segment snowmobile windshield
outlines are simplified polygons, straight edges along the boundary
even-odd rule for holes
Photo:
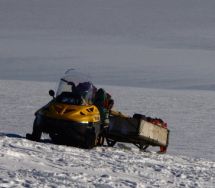
[[[57,97],[63,95],[61,94],[67,93],[66,95],[69,102],[69,98],[78,98],[83,100],[84,102],[84,104],[92,104],[93,101],[95,96],[96,89],[95,87],[87,76],[81,73],[75,71],[70,70],[65,73],[65,75],[61,78],[57,92]],[[72,102],[70,101],[69,103],[71,104]],[[67,94],[70,93],[72,94]]]
[[[62,92],[59,96],[58,95],[56,99],[57,101],[58,102],[67,104],[76,105],[85,105],[85,102],[82,97],[71,92]]]

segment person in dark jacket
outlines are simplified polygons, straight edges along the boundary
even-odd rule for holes
[[[111,95],[107,93],[104,89],[101,88],[96,92],[94,104],[96,105],[100,113],[101,119],[101,120],[103,127],[108,126],[109,122],[109,113],[111,109],[112,108],[114,103],[113,99],[111,99]]]

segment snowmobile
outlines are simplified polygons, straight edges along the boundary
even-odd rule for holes
[[[53,90],[49,90],[49,95],[53,97],[51,101],[40,109],[35,113],[35,119],[33,125],[33,130],[32,134],[26,134],[26,138],[35,141],[39,141],[42,133],[48,133],[53,142],[78,146],[85,148],[91,148],[97,145],[101,145],[103,140],[101,136],[102,130],[101,122],[100,113],[97,107],[93,104],[93,100],[95,96],[96,88],[92,83],[89,78],[85,75],[70,69],[65,74],[60,80],[59,86],[56,95]]]

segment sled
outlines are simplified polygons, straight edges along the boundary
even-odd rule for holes
[[[140,117],[136,117],[134,116],[132,117],[126,116],[120,113],[114,112],[112,112],[109,118],[110,122],[109,126],[106,131],[106,139],[108,146],[113,146],[118,142],[131,143],[138,147],[139,149],[144,150],[150,146],[168,147],[169,139],[169,131],[165,126],[151,123],[147,121]]]

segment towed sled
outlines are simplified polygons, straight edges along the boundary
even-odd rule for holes
[[[162,120],[156,122],[154,119],[136,113],[133,117],[129,117],[117,112],[111,110],[113,103],[111,96],[102,89],[97,89],[93,84],[88,77],[83,74],[70,69],[65,74],[60,80],[59,86],[56,93],[52,90],[49,91],[49,95],[52,96],[52,100],[35,113],[35,119],[33,125],[33,130],[32,134],[26,134],[26,138],[35,141],[40,141],[42,133],[47,133],[53,142],[61,144],[71,145],[83,148],[91,148],[95,146],[99,146],[104,145],[105,138],[108,146],[114,146],[116,142],[132,143],[144,151],[149,146],[160,146],[165,151],[168,145],[169,131]]]
[[[147,117],[143,115],[139,114],[134,114],[133,117],[126,116],[122,114],[119,112],[114,112],[112,111],[109,118],[110,122],[109,126],[106,131],[106,137],[107,143],[109,146],[113,146],[118,142],[132,143],[136,146],[141,150],[145,150],[146,149],[150,146],[159,146],[160,148],[160,152],[166,152],[167,146],[168,148],[169,136],[169,131],[167,128],[167,124],[160,119],[156,118]]]

